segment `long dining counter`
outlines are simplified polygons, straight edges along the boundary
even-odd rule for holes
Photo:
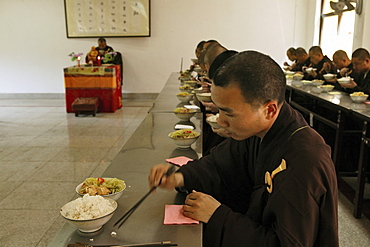
[[[289,104],[303,113],[311,126],[315,128],[314,124],[316,120],[335,130],[334,145],[332,153],[332,157],[337,169],[338,177],[349,175],[348,172],[342,172],[338,169],[342,153],[347,150],[343,149],[344,141],[344,137],[351,138],[358,144],[357,156],[352,166],[357,169],[351,174],[358,177],[355,188],[345,187],[345,194],[354,204],[354,209],[353,213],[356,218],[360,218],[364,202],[364,197],[365,183],[367,171],[369,165],[367,161],[368,149],[370,146],[369,132],[370,112],[370,105],[368,102],[364,103],[354,103],[347,93],[339,91],[324,92],[318,93],[314,92],[312,85],[306,85],[298,84],[299,88],[293,81],[288,80],[287,85],[287,92],[286,97]],[[339,179],[340,185],[344,181]],[[366,208],[370,208],[368,204]],[[352,189],[355,191],[352,194]]]
[[[122,196],[118,200],[118,209],[108,223],[104,225],[101,231],[96,234],[82,234],[73,226],[66,223],[57,234],[49,246],[67,246],[68,244],[85,243],[92,245],[130,245],[146,243],[156,243],[164,241],[169,241],[180,246],[202,246],[202,224],[188,225],[163,225],[165,205],[175,204],[180,205],[184,203],[185,195],[181,193],[159,189],[154,193],[148,196],[127,221],[118,229],[114,228],[113,224],[129,209],[149,191],[148,180],[149,171],[152,166],[159,163],[165,163],[167,158],[171,158],[179,156],[185,156],[194,160],[201,156],[201,137],[188,149],[178,149],[167,135],[174,130],[174,126],[179,120],[172,112],[179,102],[176,95],[179,91],[178,73],[172,73],[164,87],[147,116],[105,171],[100,177],[116,177],[124,180],[127,186]],[[190,119],[196,131],[200,132],[201,114],[198,113]],[[117,232],[115,236],[110,235],[112,231]]]

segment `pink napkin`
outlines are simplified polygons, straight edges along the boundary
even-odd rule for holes
[[[183,205],[165,205],[165,209],[164,224],[167,225],[173,225],[192,224],[199,224],[199,221],[195,220],[192,219],[187,217],[182,214],[182,209]]]
[[[171,163],[178,166],[182,166],[186,164],[189,160],[190,161],[194,160],[184,156],[180,156],[178,157],[167,159],[166,158],[166,162]]]

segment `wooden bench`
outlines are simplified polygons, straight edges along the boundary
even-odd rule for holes
[[[76,118],[79,114],[83,113],[87,114],[91,114],[95,117],[98,110],[99,102],[98,97],[94,97],[92,98],[76,98],[72,104],[72,108],[75,113]]]

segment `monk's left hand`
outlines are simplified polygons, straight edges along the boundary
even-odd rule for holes
[[[197,192],[193,191],[192,193],[188,195],[185,201],[185,205],[183,207],[183,213],[184,215],[193,219],[201,221],[207,223],[215,211],[221,204],[220,202],[219,202],[211,196],[200,192]]]

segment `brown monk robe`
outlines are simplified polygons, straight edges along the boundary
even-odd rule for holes
[[[276,121],[262,141],[257,136],[241,141],[230,138],[220,144],[212,150],[211,154],[197,161],[190,162],[179,170],[184,176],[185,186],[188,191],[196,190],[211,195],[221,203],[206,225],[204,232],[204,246],[338,246],[337,203],[337,186],[335,170],[330,155],[330,149],[313,129],[309,127],[301,115],[285,103]],[[267,171],[271,174],[281,163],[284,158],[286,162],[286,169],[277,173],[272,180],[272,189],[271,194],[266,190],[271,187],[265,184],[265,175]]]

